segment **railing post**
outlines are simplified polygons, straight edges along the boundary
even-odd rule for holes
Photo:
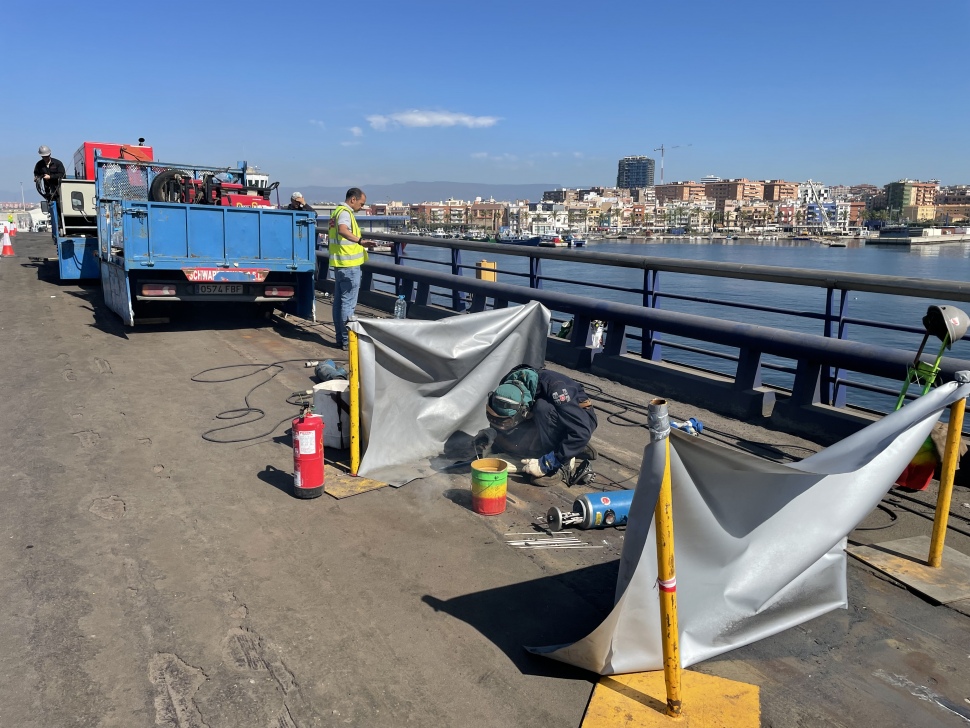
[[[659,271],[648,269],[644,269],[643,306],[647,308],[658,308]],[[659,361],[663,358],[660,342],[660,334],[652,330],[643,329],[642,334],[642,346],[641,357],[655,361]]]
[[[430,285],[426,283],[417,283],[417,290],[414,303],[421,306],[430,306]]]
[[[820,375],[822,367],[819,363],[801,359],[797,364],[795,379],[792,387],[791,402],[797,406],[806,406],[817,404],[821,401],[820,392]]]
[[[606,334],[606,343],[603,353],[607,356],[618,356],[626,353],[625,340],[625,332],[626,328],[625,324],[614,321],[608,323]]]
[[[590,315],[575,314],[573,322],[573,327],[570,333],[570,341],[573,347],[580,349],[586,349],[592,319]]]
[[[403,266],[404,250],[404,244],[394,241],[392,249],[394,258],[395,266]],[[406,298],[410,299],[410,288],[406,291],[402,290],[402,283],[403,281],[401,277],[395,277],[395,295],[406,295]]]
[[[761,386],[762,382],[761,377],[761,352],[747,348],[743,348],[739,351],[739,355],[735,378],[735,388],[741,390],[746,390],[755,389]]]
[[[848,291],[839,289],[828,288],[826,294],[824,329],[824,337],[843,339],[846,325],[845,321],[848,297]],[[825,404],[838,407],[844,407],[846,400],[846,386],[840,382],[843,372],[840,368],[824,367],[822,371],[821,391]],[[838,302],[836,302],[836,293],[838,293]]]
[[[542,289],[541,270],[541,260],[542,259],[530,256],[530,272],[529,274],[530,288],[535,289]]]
[[[463,276],[461,265],[460,248],[451,248],[451,261],[452,275]],[[462,293],[453,287],[452,292],[452,308],[454,311],[461,312],[465,310],[465,305]]]

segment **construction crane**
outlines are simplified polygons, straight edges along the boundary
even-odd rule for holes
[[[813,181],[810,178],[806,183],[810,190],[818,209],[822,224],[822,235],[831,235],[838,232],[838,228],[831,223],[829,219],[826,211],[823,206]]]
[[[674,149],[684,147],[688,147],[692,146],[691,144],[683,145],[677,145],[670,147],[665,147],[663,144],[659,147],[654,149],[653,151],[661,151],[661,161],[660,180],[660,184],[663,185],[664,183],[664,161],[665,151],[668,149]]]

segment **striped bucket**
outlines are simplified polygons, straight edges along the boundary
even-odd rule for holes
[[[496,458],[485,458],[476,460],[471,463],[472,479],[472,508],[474,512],[483,515],[495,515],[503,513],[506,507],[507,469],[507,463],[503,460]]]

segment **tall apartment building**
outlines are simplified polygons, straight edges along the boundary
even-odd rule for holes
[[[692,181],[678,182],[657,185],[654,189],[657,200],[662,203],[669,201],[688,201],[705,197],[705,185]]]
[[[650,186],[654,186],[655,166],[655,160],[644,156],[628,156],[618,161],[617,188],[628,189]]]
[[[935,203],[939,205],[966,205],[970,204],[970,185],[950,185],[952,186],[941,187],[937,192],[935,196]]]
[[[765,180],[763,183],[763,199],[767,202],[779,202],[785,200],[793,200],[798,198],[799,185],[797,183],[780,180]]]
[[[764,190],[764,183],[740,178],[707,183],[705,185],[705,196],[714,201],[718,211],[725,211],[725,201],[756,200],[763,200]]]
[[[917,207],[932,206],[935,202],[936,191],[939,187],[938,181],[920,182],[922,181],[905,179],[887,184],[884,189],[887,197],[887,204],[890,209],[901,209],[905,207]]]

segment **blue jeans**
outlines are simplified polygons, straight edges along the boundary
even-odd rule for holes
[[[338,346],[342,346],[347,343],[346,324],[349,319],[353,317],[357,303],[361,280],[361,267],[357,266],[333,268],[335,284],[333,302],[333,317],[335,329],[335,338]]]

